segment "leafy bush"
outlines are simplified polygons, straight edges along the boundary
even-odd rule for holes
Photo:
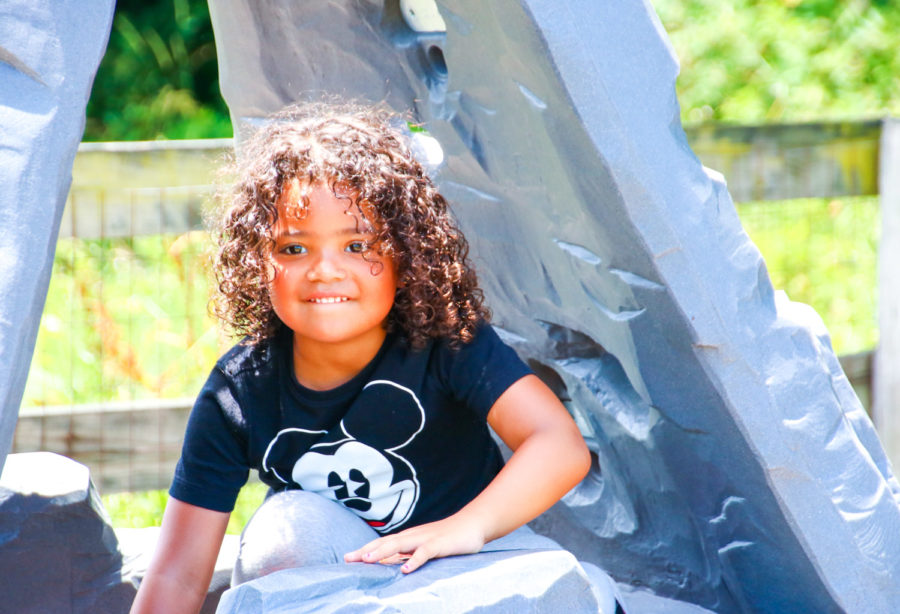
[[[715,0],[652,0],[679,57],[682,72],[677,84],[683,122],[719,121],[751,123],[857,118],[900,113],[900,63],[895,34],[900,28],[900,4],[886,0],[735,0],[723,3]],[[89,104],[85,140],[113,140],[201,138],[232,136],[228,111],[219,93],[215,45],[206,0],[162,0],[153,3],[119,0],[107,52],[99,69]]]
[[[142,140],[229,137],[233,134],[227,109],[219,93],[217,58],[206,0],[160,0],[148,3],[137,0],[118,0],[108,47],[97,74],[87,109],[87,119],[84,141]]]
[[[900,113],[900,56],[897,52],[897,32],[900,27],[900,3],[883,0],[852,0],[845,2],[825,0],[652,0],[680,59],[681,71],[677,87],[684,122],[717,121],[748,123],[858,118]]]

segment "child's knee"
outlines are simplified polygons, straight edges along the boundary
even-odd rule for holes
[[[241,536],[240,552],[233,571],[232,586],[282,569],[343,562],[343,554],[379,537],[375,532],[351,512],[333,501],[306,491],[292,490],[275,494],[266,499],[247,524]]]

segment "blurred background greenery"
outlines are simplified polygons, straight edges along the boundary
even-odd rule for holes
[[[745,124],[863,119],[900,113],[900,63],[896,32],[900,31],[900,3],[887,0],[651,0],[681,62],[677,88],[683,123],[722,122]],[[192,395],[223,345],[203,307],[204,293],[190,294],[190,287],[205,288],[192,275],[204,267],[199,256],[189,262],[186,255],[200,252],[203,239],[194,236],[122,239],[67,239],[61,242],[24,404],[93,402],[144,397]],[[214,41],[206,0],[118,0],[109,46],[99,70],[87,110],[85,141],[113,141],[231,137],[228,111],[219,93]],[[742,221],[768,262],[775,287],[786,289],[791,298],[812,304],[825,319],[840,353],[871,349],[877,341],[875,314],[877,244],[880,230],[877,197],[737,204]],[[110,494],[103,499],[117,526],[145,526],[159,523],[165,492]],[[264,494],[258,483],[245,490],[229,531],[237,532]],[[83,324],[72,324],[75,311],[88,314]],[[185,309],[193,303],[200,316],[185,318]],[[169,288],[185,287],[184,296],[169,296]],[[136,324],[140,315],[150,316],[149,325]]]
[[[900,61],[896,34],[900,29],[900,2],[887,0],[652,0],[682,65],[677,88],[684,123],[720,121],[744,124],[866,118],[900,113]],[[160,0],[150,3],[133,0],[119,0],[107,51],[97,75],[89,104],[85,141],[231,137],[229,114],[219,93],[214,42],[206,0]]]
[[[217,59],[207,0],[159,0],[152,2],[137,0],[117,0],[115,15],[107,49],[96,76],[87,109],[84,141],[113,141],[231,137],[232,133],[227,108],[219,92]]]
[[[900,112],[900,58],[897,34],[900,23],[900,3],[890,0],[705,0],[652,0],[680,60],[681,68],[677,89],[684,122],[719,121],[748,124],[768,122],[797,122],[878,117]]]

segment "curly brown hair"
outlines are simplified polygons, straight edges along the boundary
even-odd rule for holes
[[[446,338],[454,345],[470,341],[479,322],[491,319],[468,256],[468,244],[449,213],[447,203],[412,153],[403,131],[404,119],[384,108],[349,104],[307,103],[288,107],[271,116],[235,156],[225,173],[237,179],[228,191],[220,195],[213,225],[218,249],[214,264],[217,292],[212,304],[214,313],[236,333],[256,344],[271,338],[284,326],[272,308],[267,282],[274,227],[278,218],[277,199],[294,178],[311,184],[322,180],[333,189],[352,193],[354,207],[366,202],[366,212],[374,212],[375,244],[379,252],[391,256],[397,268],[398,287],[386,325],[388,331],[400,331],[412,347],[421,347],[431,338]]]

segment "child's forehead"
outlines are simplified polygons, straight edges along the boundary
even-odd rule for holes
[[[330,178],[309,178],[296,176],[288,178],[284,181],[278,201],[296,201],[300,199],[307,199],[319,196],[324,192],[339,198],[355,201],[358,194],[351,186],[344,182],[336,181]]]
[[[358,198],[358,194],[351,186],[330,180],[315,180],[311,181],[307,178],[294,177],[286,181],[276,202],[280,222],[287,222],[293,219],[305,219],[309,214],[309,209],[324,207],[341,211],[350,218],[354,218],[369,226],[380,217],[372,204]]]

